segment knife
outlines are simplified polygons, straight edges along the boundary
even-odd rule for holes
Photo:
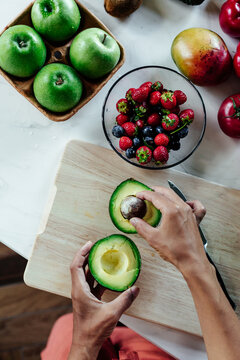
[[[210,263],[215,267],[216,273],[217,278],[222,289],[231,306],[234,310],[236,309],[236,305],[232,299],[231,298],[227,290],[223,280],[217,268],[207,251],[207,240],[200,226],[199,227],[200,236],[201,236],[205,251],[207,257]],[[169,187],[185,202],[187,201],[186,197],[185,196],[182,192],[172,181],[168,180]]]

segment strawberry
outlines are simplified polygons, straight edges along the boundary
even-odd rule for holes
[[[145,164],[151,161],[152,157],[152,151],[146,146],[142,146],[138,148],[136,152],[136,157],[139,163],[141,164]]]
[[[156,81],[151,87],[153,91],[160,91],[160,93],[163,89],[163,85],[160,81]]]
[[[125,131],[126,135],[130,137],[134,137],[138,132],[138,128],[136,124],[132,122],[127,122],[122,125],[122,126]]]
[[[132,92],[132,99],[137,102],[140,103],[141,103],[147,100],[150,90],[150,88],[148,87],[140,87],[142,88],[134,89]]]
[[[129,137],[123,136],[122,136],[119,141],[119,146],[122,150],[126,151],[128,148],[132,147],[133,142],[132,141]]]
[[[123,114],[119,114],[116,118],[116,121],[119,126],[120,124],[120,126],[128,121],[129,121],[129,117],[128,116]]]
[[[150,115],[147,120],[147,123],[152,126],[156,126],[161,124],[161,120],[159,115],[158,113],[154,113]]]
[[[144,124],[143,120],[140,120],[140,119],[136,121],[136,125],[137,125],[139,129],[142,129],[144,125]]]
[[[161,114],[164,115],[169,115],[171,112],[172,111],[162,108],[161,110]]]
[[[161,99],[161,103],[164,108],[169,110],[175,108],[177,104],[177,101],[175,96],[171,91],[167,91],[163,93],[162,92]]]
[[[127,100],[123,98],[121,99],[117,102],[116,107],[119,113],[123,114],[127,114],[129,111],[129,105]]]
[[[163,146],[159,146],[154,150],[153,154],[154,160],[159,164],[165,164],[168,160],[169,156],[167,148]]]
[[[131,88],[126,92],[125,97],[129,102],[132,102],[133,101],[132,96],[132,92],[136,89],[133,88]]]
[[[165,147],[167,146],[169,142],[169,138],[166,134],[162,133],[161,133],[157,135],[154,139],[155,144],[158,146],[165,146]]]
[[[149,103],[154,106],[160,104],[161,100],[161,93],[159,91],[155,91],[150,94],[150,98]]]
[[[179,113],[180,120],[184,123],[191,124],[194,119],[194,111],[191,109],[188,109],[181,111],[180,115]]]
[[[180,90],[176,90],[175,92],[174,90],[174,94],[176,98],[177,102],[178,105],[182,105],[183,104],[187,101],[187,97],[185,93],[184,92]]]
[[[145,116],[148,110],[147,106],[143,104],[139,106],[136,106],[134,110],[135,110],[136,117],[137,115],[140,118]]]
[[[172,131],[176,129],[179,123],[179,119],[177,115],[172,113],[168,115],[165,115],[162,120],[162,126],[165,130],[170,131]]]
[[[140,88],[144,87],[148,87],[151,88],[152,84],[152,82],[148,81],[150,82],[146,82],[141,85]]]

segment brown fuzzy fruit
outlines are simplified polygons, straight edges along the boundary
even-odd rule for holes
[[[141,5],[143,0],[105,0],[104,2],[105,10],[111,15],[117,17],[125,17],[129,15],[139,8]]]

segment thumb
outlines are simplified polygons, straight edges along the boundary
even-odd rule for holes
[[[135,217],[130,219],[131,224],[135,227],[139,235],[142,236],[145,240],[149,241],[152,237],[153,233],[155,232],[155,228],[154,228],[146,222],[143,220],[139,218],[135,218]]]
[[[132,304],[138,295],[140,290],[137,286],[134,286],[125,291],[115,299],[111,302],[111,306],[113,307],[114,311],[118,316],[120,319],[120,317]]]

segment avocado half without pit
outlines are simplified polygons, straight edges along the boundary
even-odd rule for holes
[[[95,243],[90,251],[88,262],[90,272],[98,283],[108,289],[121,292],[127,289],[133,285],[139,276],[141,265],[141,257],[138,249],[132,240],[125,236],[116,234],[107,237],[100,240]]]
[[[115,190],[112,195],[110,199],[109,206],[109,211],[111,219],[114,225],[121,231],[125,233],[136,233],[136,230],[129,220],[133,217],[137,217],[141,218],[155,228],[159,224],[161,217],[161,213],[151,202],[137,198],[136,195],[138,192],[145,191],[152,191],[149,187],[142,183],[133,179],[127,179],[120,184]]]

